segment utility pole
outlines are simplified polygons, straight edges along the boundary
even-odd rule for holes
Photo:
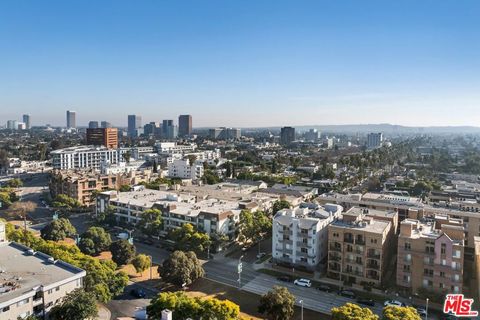
[[[152,280],[152,273],[153,259],[152,255],[149,255],[150,261],[150,280]]]
[[[301,306],[301,320],[303,320],[303,300],[300,300],[299,302]]]
[[[426,298],[426,315],[425,320],[428,320],[428,308],[429,298]]]

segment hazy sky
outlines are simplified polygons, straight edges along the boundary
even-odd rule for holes
[[[480,1],[444,0],[378,1],[358,0],[300,1],[261,0],[133,1],[28,1],[0,0],[0,125],[11,119],[21,119],[21,113],[31,113],[33,124],[65,124],[65,109],[76,110],[78,125],[86,125],[89,120],[107,120],[117,125],[127,125],[127,113],[141,114],[143,122],[174,118],[183,113],[193,114],[194,126],[247,126],[370,123],[389,123],[409,125],[480,125]]]

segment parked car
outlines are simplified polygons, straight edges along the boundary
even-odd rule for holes
[[[321,284],[323,285],[318,286],[317,289],[317,290],[326,292],[330,292],[331,291],[331,287],[327,285]]]
[[[340,295],[348,298],[354,299],[356,298],[356,294],[353,291],[349,290],[341,290],[337,293]]]
[[[417,307],[416,310],[418,314],[422,317],[426,317],[427,316],[427,312],[425,308],[423,307]]]
[[[130,292],[131,295],[137,298],[144,298],[146,297],[146,293],[141,289],[132,289]]]
[[[290,277],[285,275],[286,276],[281,276],[277,277],[277,280],[284,282],[290,282],[293,280]]]
[[[405,307],[406,305],[406,304],[400,301],[396,300],[388,300],[384,302],[384,306],[396,306]]]
[[[310,280],[301,278],[302,279],[296,279],[294,282],[294,284],[299,286],[306,287],[311,287],[311,282]]]
[[[375,301],[373,299],[365,298],[359,298],[355,301],[357,301],[357,303],[369,306],[375,306]]]
[[[257,254],[256,258],[259,259],[263,258],[266,254],[265,252],[260,252],[262,253]]]

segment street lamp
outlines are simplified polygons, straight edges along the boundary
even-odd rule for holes
[[[303,300],[299,300],[299,302],[301,306],[301,320],[303,320]]]
[[[426,315],[425,320],[428,320],[428,308],[429,298],[426,298]]]
[[[243,257],[243,255],[239,257],[237,268],[238,272],[238,277],[239,289],[241,289],[241,279],[242,267],[242,263],[241,261]]]

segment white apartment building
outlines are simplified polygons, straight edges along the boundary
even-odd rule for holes
[[[41,316],[48,313],[54,306],[60,303],[63,297],[72,291],[83,286],[83,279],[86,275],[86,271],[59,260],[55,260],[49,256],[19,244],[5,241],[5,225],[0,222],[0,268],[1,272],[0,283],[0,320],[15,320],[32,315]]]
[[[197,148],[197,145],[194,143],[188,144],[184,144],[180,145],[175,142],[160,142],[154,145],[159,155],[160,154],[166,155],[175,154],[182,154],[194,152]]]
[[[301,206],[293,209],[284,209],[277,212],[273,218],[272,231],[272,256],[275,262],[289,265],[290,266],[314,270],[320,262],[326,259],[328,251],[328,225],[340,217],[343,209],[340,205],[328,204],[321,206],[308,204],[302,204]]]
[[[50,153],[52,157],[52,165],[54,169],[66,170],[71,169],[90,168],[100,170],[102,163],[116,164],[122,161],[120,153],[118,149],[109,149],[105,147],[89,146],[78,146],[55,150]]]
[[[194,180],[198,180],[202,178],[204,170],[203,164],[190,164],[190,160],[188,159],[174,159],[168,162],[168,177],[173,178],[189,179]]]
[[[162,230],[159,230],[159,234],[164,234],[172,229],[180,227],[186,223],[190,223],[201,231],[210,234],[214,233],[228,235],[232,240],[235,236],[236,224],[238,223],[241,210],[241,206],[239,202],[235,201],[221,200],[213,198],[197,200],[197,196],[186,194],[177,194],[172,192],[168,192],[148,189],[128,192],[120,192],[112,191],[102,192],[97,198],[96,212],[100,213],[104,212],[110,207],[114,209],[114,213],[118,220],[129,223],[134,224],[138,223],[141,219],[142,212],[149,209],[159,209],[162,213],[163,223]]]

